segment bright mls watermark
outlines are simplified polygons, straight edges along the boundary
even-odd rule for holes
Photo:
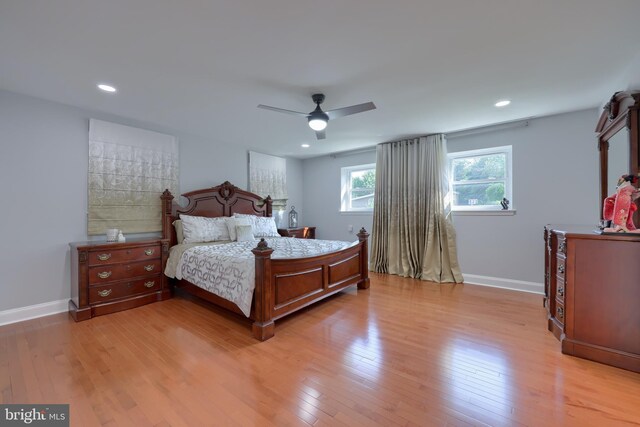
[[[0,427],[21,426],[58,427],[69,427],[69,404],[7,404],[0,404]]]

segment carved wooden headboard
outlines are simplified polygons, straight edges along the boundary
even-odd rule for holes
[[[210,217],[231,216],[235,213],[250,214],[268,217],[272,215],[272,202],[270,196],[264,197],[242,190],[227,181],[215,187],[197,190],[182,194],[189,202],[186,206],[182,207],[173,200],[174,196],[166,189],[162,196],[162,219],[163,239],[170,239],[170,246],[177,244],[176,232],[172,222],[179,218],[179,214]]]

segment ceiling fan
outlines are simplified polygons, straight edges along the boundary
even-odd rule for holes
[[[369,102],[331,110],[325,112],[319,107],[325,99],[325,94],[312,94],[312,101],[317,105],[315,110],[309,113],[305,113],[264,105],[261,104],[257,107],[260,108],[293,115],[306,117],[310,126],[315,132],[318,140],[327,138],[324,131],[327,125],[328,121],[341,117],[376,109],[374,102]]]

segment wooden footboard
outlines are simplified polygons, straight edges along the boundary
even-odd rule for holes
[[[338,252],[308,258],[290,259],[271,259],[272,250],[263,238],[253,252],[256,258],[256,282],[253,311],[254,321],[252,328],[254,336],[261,341],[271,338],[274,334],[274,321],[350,286],[356,285],[361,289],[369,288],[367,239],[369,235],[363,227],[358,234],[359,244]]]
[[[253,335],[260,340],[266,340],[274,335],[274,321],[352,285],[356,285],[361,289],[369,288],[368,267],[368,249],[367,240],[369,235],[363,227],[358,234],[359,243],[341,251],[314,257],[294,259],[270,259],[273,249],[269,248],[267,242],[263,239],[254,250],[256,268],[254,297],[250,317],[253,321]],[[218,186],[182,194],[189,203],[183,208],[173,201],[174,197],[167,189],[162,196],[162,215],[163,237],[172,245],[177,244],[177,234],[173,224],[181,214],[210,217],[231,216],[235,213],[249,214],[267,217],[271,216],[271,198],[261,196],[242,190],[227,181]],[[170,284],[176,284],[187,292],[236,313],[243,313],[236,305],[192,284],[185,280],[176,281],[172,280]]]

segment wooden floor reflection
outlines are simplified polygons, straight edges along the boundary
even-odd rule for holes
[[[277,323],[275,338],[262,343],[253,340],[249,324],[183,296],[140,308],[76,323],[63,314],[0,327],[0,403],[71,403],[71,424],[75,426],[218,426],[231,425],[264,426],[412,426],[465,425],[596,426],[640,425],[640,375],[561,354],[558,341],[547,331],[541,296],[469,285],[441,285],[373,273],[370,290],[349,290]]]

